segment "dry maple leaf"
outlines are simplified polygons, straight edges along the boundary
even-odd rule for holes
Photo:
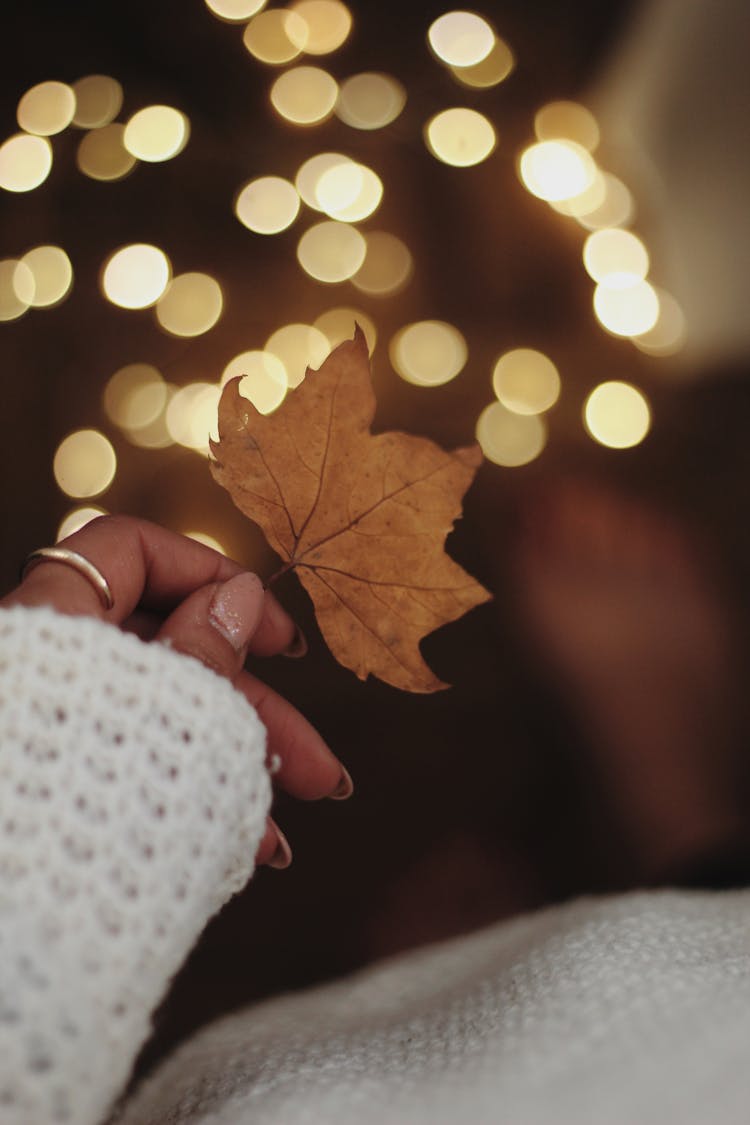
[[[370,434],[375,404],[364,333],[357,327],[354,339],[338,346],[316,372],[311,370],[275,413],[263,416],[239,392],[240,377],[225,386],[219,406],[219,442],[211,442],[213,476],[229,493],[239,509],[262,528],[271,547],[286,561],[281,572],[294,568],[313,601],[319,626],[334,657],[364,680],[370,673],[400,689],[427,693],[446,687],[432,672],[419,653],[419,641],[430,632],[490,598],[490,594],[444,552],[445,539],[461,510],[461,501],[482,459],[478,446],[446,452],[427,439],[396,432]]]

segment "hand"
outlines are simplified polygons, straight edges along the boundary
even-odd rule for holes
[[[30,570],[22,584],[0,601],[3,607],[49,605],[61,613],[92,616],[139,635],[142,639],[159,641],[193,657],[230,680],[255,708],[268,731],[268,760],[275,768],[274,780],[292,795],[304,799],[349,797],[352,787],[350,776],[319,735],[295,708],[243,668],[248,653],[261,657],[280,653],[299,654],[304,645],[294,622],[256,576],[212,549],[151,523],[130,517],[107,516],[96,519],[60,543],[90,560],[107,579],[113,596],[113,607],[105,611],[94,587],[76,570],[60,562],[43,561]],[[292,855],[283,834],[269,817],[256,861],[278,867],[287,867]]]

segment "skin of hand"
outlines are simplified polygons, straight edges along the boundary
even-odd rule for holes
[[[195,658],[225,678],[253,704],[266,728],[268,761],[275,764],[274,782],[296,798],[311,800],[327,797],[342,799],[352,794],[352,783],[347,771],[308,722],[293,706],[244,668],[247,656],[302,655],[305,645],[293,620],[256,576],[207,546],[143,520],[125,516],[101,516],[58,544],[85,557],[99,569],[109,583],[114,605],[106,611],[90,581],[69,565],[45,560],[31,568],[18,588],[0,600],[0,607],[47,605],[64,614],[92,616],[121,629],[137,633],[143,640],[160,642]],[[291,863],[291,849],[275,822],[269,817],[255,862],[281,868]]]

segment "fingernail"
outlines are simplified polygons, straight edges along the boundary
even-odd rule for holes
[[[263,588],[260,579],[254,573],[244,572],[219,585],[208,608],[208,617],[211,624],[231,645],[238,652],[242,651],[249,641],[258,625],[262,613],[263,603]]]
[[[297,626],[292,640],[285,650],[283,650],[283,655],[292,658],[299,658],[303,656],[307,653],[308,649],[307,641],[299,627]]]
[[[288,868],[292,861],[292,853],[291,848],[286,838],[277,825],[273,824],[277,835],[277,846],[276,850],[271,858],[268,862],[268,866],[279,870]]]
[[[354,788],[353,780],[347,770],[342,765],[341,770],[341,777],[338,784],[334,790],[330,795],[330,799],[337,800],[346,800],[353,794]]]

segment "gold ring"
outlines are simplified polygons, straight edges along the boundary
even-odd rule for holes
[[[22,581],[33,568],[43,562],[53,561],[65,564],[76,570],[89,581],[98,594],[104,608],[108,610],[112,608],[114,603],[110,587],[106,579],[93,563],[83,556],[67,548],[53,546],[38,549],[30,553],[24,561],[21,570],[20,577]]]

